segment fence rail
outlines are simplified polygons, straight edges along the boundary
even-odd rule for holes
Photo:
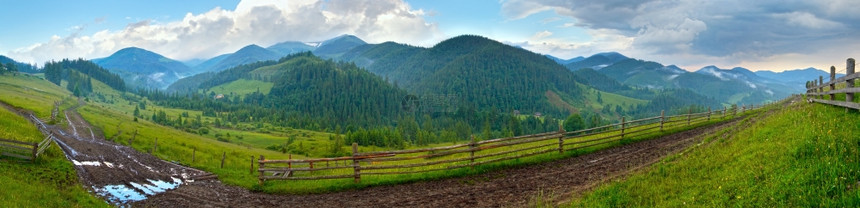
[[[478,141],[473,137],[469,143],[438,147],[389,151],[359,152],[357,144],[353,143],[351,156],[330,158],[267,160],[262,154],[257,162],[260,185],[269,180],[313,180],[353,178],[356,183],[360,182],[362,175],[399,175],[451,170],[463,168],[473,168],[480,165],[500,162],[556,152],[561,153],[568,151],[586,148],[618,141],[627,138],[660,133],[667,129],[677,128],[709,121],[713,119],[724,119],[762,106],[741,106],[714,111],[709,108],[706,112],[667,116],[662,112],[660,116],[627,121],[623,117],[621,122],[588,129],[566,132],[560,127],[559,131],[512,137]]]
[[[807,90],[807,98],[809,102],[821,103],[860,110],[860,103],[854,103],[855,93],[860,93],[860,88],[855,88],[855,80],[860,77],[860,73],[855,73],[855,59],[849,58],[846,62],[846,75],[837,79],[835,66],[831,66],[830,71],[830,81],[824,82],[823,76],[819,76],[817,80],[808,81],[806,84]],[[845,93],[845,101],[836,100],[836,95]],[[841,83],[845,83],[845,87],[840,89],[836,89],[837,85]]]
[[[49,135],[43,140],[37,143],[24,142],[0,138],[0,155],[12,157],[21,159],[34,161],[37,157],[43,153],[50,145],[52,140],[51,139],[53,135]]]

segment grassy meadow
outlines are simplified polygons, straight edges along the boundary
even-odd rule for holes
[[[574,200],[569,206],[574,207],[676,207],[687,206],[712,207],[860,207],[860,137],[860,125],[854,118],[860,115],[857,111],[820,104],[808,104],[803,102],[793,104],[787,108],[781,108],[769,117],[758,116],[759,121],[751,123],[751,117],[736,125],[737,132],[732,132],[724,139],[721,131],[707,138],[700,144],[684,152],[666,158],[647,169],[624,178],[602,185]]]

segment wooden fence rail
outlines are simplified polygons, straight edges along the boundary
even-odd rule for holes
[[[860,93],[860,88],[855,88],[855,80],[860,77],[860,73],[855,73],[855,59],[849,58],[846,62],[846,75],[837,79],[835,66],[831,66],[830,73],[829,82],[823,83],[823,76],[819,76],[817,80],[808,81],[806,84],[807,90],[807,98],[809,102],[815,102],[855,109],[860,110],[860,104],[854,102],[854,97],[855,93]],[[845,93],[845,100],[843,101],[836,100],[836,95]],[[836,89],[836,85],[840,83],[845,83],[845,87],[840,89]],[[824,99],[826,94],[829,99]]]
[[[0,155],[12,157],[21,159],[34,161],[37,157],[43,153],[50,145],[52,140],[52,135],[50,135],[40,142],[36,143],[24,142],[12,140],[4,139],[0,139]]]
[[[663,112],[660,116],[627,121],[622,118],[622,122],[581,130],[567,132],[560,128],[559,131],[528,135],[479,141],[473,140],[467,143],[448,146],[418,149],[369,152],[358,152],[357,143],[353,143],[352,156],[331,158],[267,160],[262,154],[257,162],[260,184],[268,180],[311,180],[352,178],[359,183],[362,175],[398,175],[450,170],[506,161],[555,152],[562,153],[573,150],[581,149],[646,135],[656,135],[668,129],[678,128],[709,121],[717,118],[722,119],[763,106],[744,106],[736,108],[724,108],[723,110],[702,112],[671,116],[666,116]]]

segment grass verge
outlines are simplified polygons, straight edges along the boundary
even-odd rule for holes
[[[738,131],[725,139],[718,134],[706,139],[704,144],[677,155],[668,157],[642,172],[603,185],[573,201],[569,206],[574,207],[670,207],[691,206],[716,207],[860,207],[860,156],[860,123],[855,121],[859,115],[855,110],[847,113],[844,108],[815,104],[796,103],[754,123],[742,122],[737,125]]]

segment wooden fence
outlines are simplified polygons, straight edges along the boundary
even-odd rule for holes
[[[848,58],[846,66],[846,75],[837,79],[836,78],[836,68],[831,65],[829,82],[824,83],[823,76],[819,76],[817,80],[810,81],[806,83],[807,91],[807,98],[809,102],[815,102],[838,106],[860,110],[860,104],[854,102],[854,94],[860,92],[860,88],[855,88],[855,79],[857,79],[860,74],[855,73],[855,60],[852,58]],[[845,101],[836,100],[836,95],[845,93]],[[845,82],[845,87],[837,90],[835,85]]]
[[[268,180],[308,180],[353,178],[357,184],[363,175],[398,175],[450,170],[477,166],[556,152],[562,154],[566,151],[581,149],[644,135],[658,135],[666,129],[678,128],[716,119],[724,119],[755,108],[751,106],[742,106],[724,110],[702,112],[671,116],[666,116],[662,111],[660,116],[629,121],[624,119],[619,123],[581,130],[567,132],[560,128],[559,131],[497,139],[478,141],[473,137],[471,142],[457,145],[429,148],[371,152],[359,152],[356,142],[352,146],[352,156],[332,158],[269,160],[261,155],[258,161],[258,169],[260,184]]]
[[[51,143],[53,135],[50,135],[40,142],[36,143],[23,142],[19,141],[4,139],[0,139],[0,155],[18,158],[33,161],[49,147]]]

